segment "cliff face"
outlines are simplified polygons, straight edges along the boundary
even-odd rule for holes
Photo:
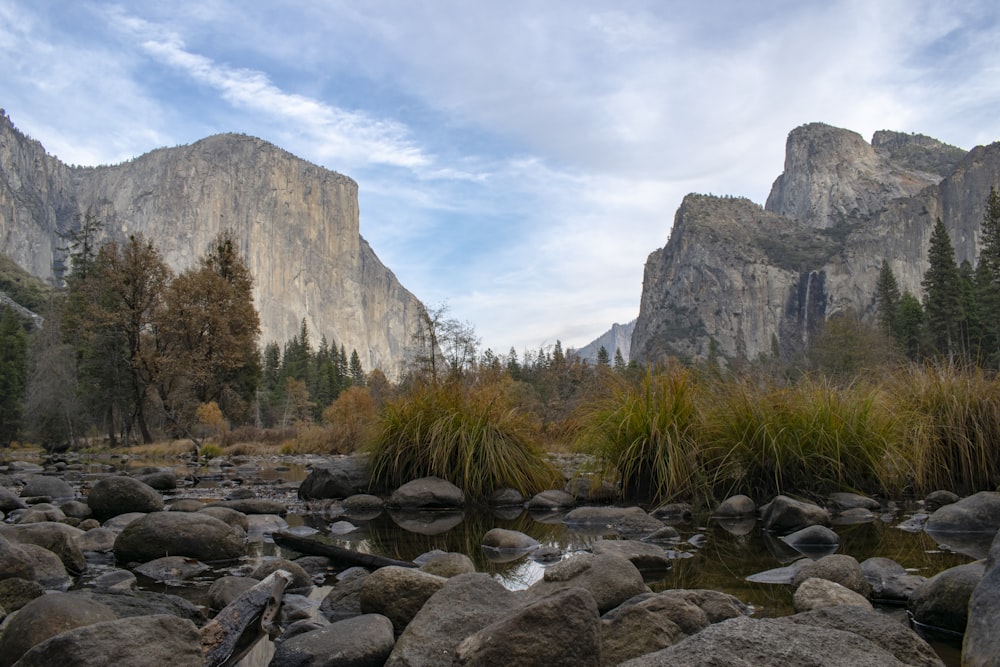
[[[282,343],[298,333],[303,317],[316,341],[322,335],[351,351],[356,348],[367,371],[379,367],[391,376],[397,375],[423,306],[378,259],[360,234],[356,184],[352,179],[309,163],[259,139],[235,135],[215,135],[189,146],[156,150],[122,165],[92,168],[68,167],[46,154],[40,144],[22,136],[4,116],[0,121],[0,250],[34,275],[55,282],[61,235],[73,228],[79,215],[92,210],[104,224],[104,237],[121,239],[138,232],[154,241],[172,270],[181,271],[193,265],[221,230],[232,230],[255,281],[255,302],[261,317],[262,340]]]
[[[603,346],[609,355],[609,359],[613,364],[615,357],[616,351],[620,351],[623,359],[627,361],[630,357],[631,341],[635,326],[635,319],[626,324],[614,323],[610,329],[596,339],[580,349],[571,351],[581,359],[593,363],[597,363],[599,350]]]
[[[668,245],[652,253],[646,264],[640,312],[632,342],[633,358],[645,362],[670,354],[689,359],[707,357],[713,340],[720,357],[750,359],[777,351],[786,356],[806,349],[827,318],[851,310],[867,320],[875,316],[874,289],[883,258],[888,260],[903,290],[922,298],[921,280],[926,269],[931,228],[939,216],[950,231],[958,261],[975,261],[983,203],[991,186],[1000,183],[1000,143],[966,152],[920,135],[878,132],[870,145],[855,133],[820,124],[800,126],[789,135],[784,173],[776,180],[764,209],[748,200],[689,195],[678,209]]]

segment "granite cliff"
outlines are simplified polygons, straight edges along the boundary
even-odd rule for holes
[[[884,131],[877,132],[870,143],[854,132],[817,123],[796,128],[788,136],[784,173],[777,178],[764,207],[742,198],[688,195],[679,208],[666,246],[650,254],[646,264],[640,311],[632,341],[632,359],[647,363],[669,355],[687,359],[706,358],[713,343],[719,356],[730,359],[751,359],[778,351],[786,358],[805,350],[828,318],[850,311],[869,321],[875,316],[875,284],[883,258],[889,261],[902,289],[920,298],[932,226],[939,216],[949,229],[958,260],[975,263],[983,203],[991,187],[1000,184],[1000,143],[965,151],[925,136]]]
[[[103,223],[104,237],[121,239],[137,232],[153,240],[174,272],[191,267],[221,230],[232,230],[255,281],[255,303],[261,318],[262,342],[286,342],[299,332],[303,318],[316,341],[321,335],[350,351],[357,350],[366,370],[380,368],[390,376],[397,376],[424,307],[380,261],[359,232],[358,185],[350,178],[304,161],[258,138],[233,134],[215,135],[188,146],[158,149],[121,165],[94,167],[72,167],[47,154],[42,146],[19,132],[4,114],[0,117],[0,251],[30,273],[54,285],[59,279],[61,235],[72,229],[84,212],[93,211]]]
[[[627,361],[630,356],[631,341],[636,321],[633,320],[626,324],[614,323],[608,331],[586,345],[570,351],[581,359],[593,364],[597,362],[599,350],[603,346],[609,355],[609,359],[613,364],[615,357],[616,351],[620,351],[623,359]]]

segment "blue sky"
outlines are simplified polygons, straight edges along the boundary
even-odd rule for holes
[[[1000,140],[1000,8],[996,2],[881,0],[649,2],[570,0],[488,2],[471,0],[304,1],[209,0],[119,3],[82,0],[0,0],[0,103],[16,125],[66,163],[89,165],[117,163],[159,147],[187,144],[217,132],[240,132],[261,137],[309,161],[346,174],[360,184],[361,233],[402,283],[429,306],[448,304],[450,315],[473,325],[486,346],[498,351],[578,346],[637,316],[647,254],[665,245],[679,201],[689,192],[742,195],[762,204],[782,167],[785,138],[798,125],[819,121],[855,130],[867,139],[879,128],[923,133],[964,148]]]

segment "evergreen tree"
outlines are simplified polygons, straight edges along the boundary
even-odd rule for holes
[[[619,347],[616,347],[614,358],[614,369],[619,372],[624,372],[627,366],[623,356]]]
[[[907,291],[901,298],[899,309],[899,340],[906,355],[910,360],[918,360],[921,356],[923,347],[924,311],[918,299]]]
[[[23,326],[13,309],[5,305],[0,305],[0,446],[7,446],[18,437],[22,427],[27,367],[27,336]]]
[[[937,354],[953,359],[955,354],[960,352],[959,323],[963,318],[961,282],[953,248],[947,229],[939,218],[933,228],[930,241],[929,258],[930,266],[921,283],[925,293],[924,305],[931,341]]]
[[[976,293],[977,292],[975,271],[968,260],[964,260],[959,267],[959,274],[961,287],[963,319],[959,323],[959,331],[961,350],[966,359],[974,363],[982,362],[982,352],[983,330],[979,306]]]
[[[365,387],[365,375],[360,358],[356,349],[352,351],[349,364],[351,381],[352,386]]]
[[[1000,354],[1000,195],[995,187],[991,187],[990,192],[985,202],[983,218],[981,224],[980,253],[975,275],[975,294],[981,331],[982,353],[995,368]]]
[[[600,367],[610,367],[610,356],[605,346],[601,345],[597,353],[597,365]]]
[[[898,340],[898,313],[901,296],[898,282],[887,260],[883,259],[879,275],[876,284],[876,301],[879,324],[883,332],[893,340]]]

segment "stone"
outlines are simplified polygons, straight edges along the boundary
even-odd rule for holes
[[[214,580],[208,589],[208,606],[214,610],[220,610],[224,608],[244,592],[257,584],[259,580],[252,577],[244,577],[227,575]]]
[[[536,494],[525,503],[525,507],[530,511],[535,512],[552,512],[564,510],[574,507],[576,504],[576,498],[563,490],[553,489],[540,492]]]
[[[486,573],[473,573],[451,578],[427,601],[398,638],[385,667],[435,667],[452,664],[457,645],[467,637],[496,621],[521,605],[519,594],[509,590]]]
[[[897,604],[906,605],[913,592],[926,581],[926,577],[909,574],[903,566],[891,559],[880,557],[872,557],[860,563],[865,578],[871,586],[871,600],[885,604]]]
[[[426,477],[405,483],[393,492],[386,503],[389,508],[418,509],[439,509],[464,507],[465,503],[464,493],[455,485],[443,479],[436,477]]]
[[[0,638],[0,667],[9,667],[15,663],[31,648],[50,638],[70,629],[117,618],[113,611],[103,604],[66,593],[52,593],[33,599],[8,621]],[[72,661],[64,664],[76,664]]]
[[[167,614],[189,620],[200,628],[207,620],[202,610],[191,602],[179,596],[149,590],[132,590],[120,587],[92,588],[71,591],[65,594],[75,599],[87,600],[99,603],[111,609],[119,619],[162,614]]]
[[[47,590],[54,590],[65,591],[72,583],[64,565],[57,555],[47,549],[27,542],[19,547],[33,559],[33,573],[31,579],[37,582]]]
[[[231,509],[246,515],[269,515],[284,516],[287,512],[287,508],[285,504],[277,500],[258,498],[241,499],[218,501],[211,503],[206,507],[219,507]]]
[[[630,561],[616,554],[607,553],[601,555],[582,553],[574,555],[546,568],[542,579],[531,585],[523,594],[529,599],[538,599],[563,589],[575,587],[583,588],[591,593],[595,600],[601,613],[605,613],[634,596],[648,591],[640,572]]]
[[[850,605],[873,609],[867,598],[833,581],[814,577],[803,580],[797,587],[793,596],[793,606],[797,612],[802,612],[839,605]]]
[[[347,473],[343,470],[326,467],[317,467],[312,469],[308,475],[298,487],[298,497],[303,500],[337,498],[345,499],[354,494],[355,490]]]
[[[63,563],[68,573],[73,576],[83,573],[87,568],[87,563],[83,553],[77,545],[75,539],[84,532],[64,523],[48,522],[0,526],[0,535],[12,542],[20,544],[34,544],[42,547],[56,554]]]
[[[343,514],[349,518],[356,519],[369,519],[377,517],[383,510],[385,504],[384,500],[377,496],[369,494],[355,494],[345,498],[342,502],[342,506]]]
[[[871,511],[877,511],[881,509],[881,504],[876,500],[872,498],[858,494],[849,492],[835,492],[830,494],[828,498],[830,507],[837,513],[842,513],[848,510],[857,509],[865,509]]]
[[[984,575],[974,589],[969,602],[968,611],[968,619],[964,635],[962,653],[963,667],[983,667],[1000,664],[1000,635],[997,631],[997,620],[1000,616],[1000,532],[991,545],[985,565]]]
[[[324,618],[331,622],[342,620],[362,614],[360,598],[363,585],[370,573],[364,568],[355,566],[347,569],[337,575],[337,580],[327,595],[320,604],[320,612]]]
[[[394,648],[393,626],[389,618],[376,614],[366,614],[334,623],[330,625],[291,637],[278,645],[268,667],[301,667],[309,665],[334,665],[346,667],[371,667],[383,665]]]
[[[126,570],[119,569],[115,569],[104,573],[91,582],[96,590],[129,591],[136,591],[137,579],[133,573]]]
[[[71,500],[75,497],[76,493],[72,486],[62,479],[54,476],[36,475],[29,477],[21,491],[20,496],[23,498],[42,496],[46,496],[54,500],[59,499]]]
[[[942,629],[960,634],[965,632],[968,619],[968,607],[973,592],[984,576],[985,564],[981,561],[953,567],[939,573],[930,578],[912,594],[908,608],[914,623],[919,625],[937,629]]]
[[[231,560],[243,556],[246,552],[242,534],[220,520],[200,512],[194,513],[164,512],[152,512],[129,524],[119,535],[115,541],[114,550],[119,563],[136,562],[146,562],[163,556],[180,555],[206,562]]]
[[[18,517],[16,523],[20,524],[29,523],[54,522],[65,522],[67,517],[61,510],[50,505],[36,505],[21,513]]]
[[[32,600],[45,594],[45,590],[40,583],[22,578],[13,577],[0,579],[0,607],[7,612],[11,613],[20,609]]]
[[[205,504],[200,500],[193,498],[177,498],[167,503],[166,508],[171,511],[175,511],[194,512],[199,511],[205,507]]]
[[[801,563],[797,571],[792,578],[791,584],[795,589],[803,582],[810,578],[819,578],[835,582],[857,593],[867,599],[871,592],[871,587],[858,561],[851,556],[840,554],[826,556],[815,561],[805,561]]]
[[[247,515],[234,509],[225,507],[211,506],[205,506],[198,510],[201,513],[218,519],[229,525],[240,529],[246,534],[249,530],[249,523]]]
[[[88,504],[79,500],[71,500],[60,504],[59,508],[66,517],[81,519],[82,520],[91,518],[92,512]]]
[[[793,499],[781,494],[761,508],[763,529],[778,534],[786,535],[811,525],[828,525],[830,521],[830,516],[827,510],[814,504]]]
[[[673,616],[688,612],[700,617],[704,628],[708,625],[707,617],[694,605],[681,601],[681,608],[676,604],[665,604],[653,594],[637,596],[637,601],[630,600],[602,616],[602,649],[604,664],[616,665],[629,659],[659,650],[673,644],[687,636]],[[685,619],[684,624],[690,627],[698,622]]]
[[[153,615],[104,621],[62,632],[36,645],[22,656],[17,667],[48,667],[52,665],[72,665],[80,667],[104,667],[108,665],[170,665],[174,667],[203,667],[200,632],[191,621],[168,615]]]
[[[609,554],[617,555],[628,560],[640,570],[657,570],[669,568],[672,560],[664,549],[654,544],[633,540],[608,540],[600,539],[590,546],[595,555]]]
[[[10,542],[0,532],[0,580],[12,578],[34,580],[34,560],[19,544]]]
[[[445,552],[443,553],[435,554],[420,563],[420,570],[426,573],[446,578],[476,572],[476,567],[473,561],[465,554],[454,552]]]
[[[176,583],[192,578],[209,569],[207,565],[191,558],[180,556],[166,556],[143,563],[136,567],[134,571],[157,582]]]
[[[429,598],[449,580],[416,569],[397,566],[389,566],[376,569],[363,583],[360,596],[362,614],[381,614],[391,620],[397,634],[401,633]]]
[[[519,531],[501,528],[494,528],[486,532],[482,539],[482,546],[497,550],[528,551],[538,548],[540,544],[537,540]]]
[[[945,535],[953,533],[985,533],[994,534],[1000,530],[1000,492],[990,492],[984,491],[943,506],[933,512],[925,525],[926,533],[933,535]]]
[[[307,594],[314,587],[311,575],[295,562],[282,558],[270,558],[265,560],[251,572],[250,577],[261,581],[277,570],[284,570],[293,576],[287,586],[287,591],[303,594]]]
[[[730,518],[747,516],[751,516],[755,514],[757,510],[756,503],[748,496],[740,494],[729,497],[723,501],[716,509],[714,513],[715,517],[723,517]]]
[[[960,498],[957,494],[951,491],[943,490],[938,490],[928,494],[924,500],[926,508],[928,512],[933,512],[941,507],[958,502]]]
[[[671,524],[691,521],[694,516],[693,507],[688,503],[667,503],[654,509],[650,514],[656,518]]]
[[[454,665],[495,665],[508,664],[527,667],[600,667],[601,661],[600,620],[596,603],[590,593],[580,588],[570,588],[555,593],[517,610],[474,633],[462,641],[456,649]]]
[[[8,513],[18,509],[23,509],[27,507],[23,500],[12,491],[0,485],[0,512]]]
[[[142,512],[128,512],[103,521],[100,526],[119,533],[134,521],[142,518],[148,513]]]
[[[135,476],[137,480],[158,491],[169,491],[177,488],[178,482],[176,473],[172,470],[167,469],[165,470],[158,470]]]
[[[98,527],[86,531],[81,535],[75,538],[75,542],[78,548],[84,552],[98,552],[103,553],[113,551],[115,541],[117,534],[108,528]]]
[[[824,525],[811,525],[781,537],[781,541],[790,546],[797,551],[809,555],[816,553],[826,554],[837,549],[840,543],[840,539],[836,532]]]
[[[163,498],[159,492],[135,478],[118,475],[103,478],[94,483],[87,496],[87,503],[97,519],[103,521],[122,514],[133,512],[149,513],[159,511],[164,508]]]
[[[487,499],[487,504],[492,508],[524,507],[525,499],[521,492],[515,489],[507,487],[494,490]]]

